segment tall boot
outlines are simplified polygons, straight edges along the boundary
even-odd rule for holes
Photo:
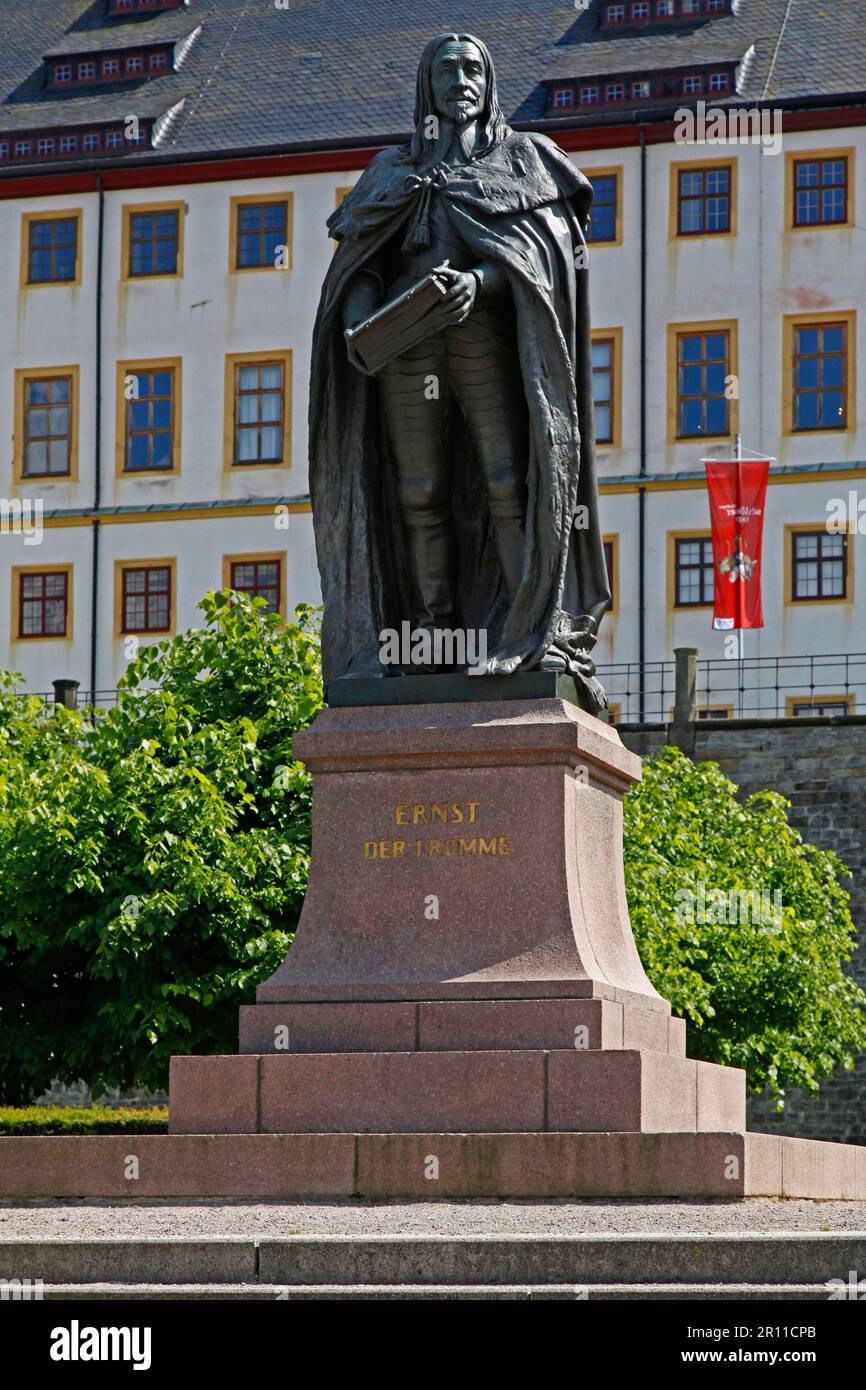
[[[453,621],[454,597],[454,575],[453,544],[449,525],[445,520],[428,525],[406,525],[407,546],[412,584],[412,628],[436,629],[451,628]],[[433,665],[419,668],[430,672],[442,671],[442,667]]]

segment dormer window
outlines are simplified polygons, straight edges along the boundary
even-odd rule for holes
[[[683,78],[682,87],[683,95],[702,93],[703,87],[703,78],[699,75],[691,75]]]
[[[729,86],[729,74],[726,72],[716,72],[709,75],[709,90],[714,92],[723,91],[727,91]]]
[[[125,68],[127,75],[139,74],[143,72],[144,66],[144,60],[140,55],[131,56],[126,59]]]
[[[77,71],[77,76],[80,81],[86,81],[94,79],[96,75],[96,62],[88,60],[78,64]]]
[[[599,97],[599,88],[594,85],[581,87],[580,96],[580,103],[586,105],[598,103]]]
[[[706,9],[708,13],[721,12],[726,11],[727,7],[727,0],[706,0]]]
[[[648,80],[641,80],[632,82],[631,87],[631,94],[633,99],[649,99],[652,95],[652,83]]]
[[[120,73],[120,63],[118,59],[113,58],[102,61],[101,71],[103,78],[117,77]]]
[[[701,8],[701,0],[681,0],[681,14],[685,16],[699,15]]]
[[[631,19],[641,21],[648,20],[650,16],[650,5],[649,0],[632,0],[630,13]]]
[[[54,68],[54,80],[59,83],[63,83],[71,81],[72,77],[72,68],[70,64],[57,64]]]
[[[622,24],[625,20],[625,3],[615,3],[613,4],[608,4],[605,13],[606,22],[609,24]]]
[[[608,83],[605,89],[605,99],[609,102],[615,102],[622,101],[625,96],[625,91],[624,84],[620,83]]]
[[[553,104],[555,108],[561,108],[573,106],[573,91],[569,88],[561,88],[554,91],[554,95]]]
[[[675,14],[675,0],[657,0],[656,9],[656,17],[659,19],[673,18]]]
[[[54,139],[50,137],[45,137],[38,140],[37,151],[39,155],[46,155],[54,153],[55,143]]]
[[[151,71],[156,71],[165,70],[168,65],[168,59],[165,52],[155,52],[150,54],[149,65]]]

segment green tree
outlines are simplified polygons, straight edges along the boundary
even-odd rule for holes
[[[746,1069],[751,1088],[770,1088],[781,1102],[788,1086],[816,1093],[819,1081],[839,1066],[851,1068],[854,1053],[866,1046],[866,995],[842,967],[857,943],[841,879],[849,873],[834,853],[808,844],[786,818],[789,804],[780,794],[765,790],[738,802],[736,785],[713,762],[694,764],[678,750],[669,747],[645,763],[643,782],[631,790],[625,802],[625,867],[631,920],[644,967],[656,988],[689,1023],[689,1055]]]
[[[48,714],[38,700],[17,697],[11,676],[0,682],[0,1095],[10,1104],[40,1093],[54,1077],[102,1086],[165,1086],[171,1053],[236,1051],[237,1008],[277,966],[292,940],[308,872],[311,798],[308,774],[291,755],[291,735],[311,722],[322,702],[315,614],[300,608],[286,627],[258,601],[227,591],[204,598],[205,627],[143,649],[122,683],[117,706],[94,717],[61,709]]]

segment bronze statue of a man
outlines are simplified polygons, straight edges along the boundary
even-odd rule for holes
[[[487,640],[486,673],[501,675],[538,667],[572,673],[590,709],[605,702],[590,654],[610,597],[597,509],[585,225],[592,187],[546,136],[511,131],[499,107],[492,59],[484,43],[470,35],[441,34],[426,45],[418,70],[414,136],[408,145],[378,153],[327,225],[338,245],[325,281],[314,334],[310,408],[310,486],[324,605],[323,661],[326,686],[340,677],[392,674],[379,661],[380,633],[409,620],[416,628],[484,630]],[[418,327],[416,340],[371,375],[353,342],[353,332],[380,309],[383,323],[393,302],[431,276],[441,291]]]

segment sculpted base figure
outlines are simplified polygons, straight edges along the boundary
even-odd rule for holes
[[[600,619],[610,600],[598,515],[594,464],[587,258],[583,231],[591,197],[590,184],[546,136],[511,132],[499,109],[493,63],[485,45],[473,36],[444,34],[428,43],[419,66],[413,140],[376,156],[327,225],[339,244],[324,285],[314,337],[310,414],[310,483],[324,603],[323,656],[326,685],[339,677],[396,674],[379,664],[379,633],[409,619],[414,627],[476,629],[487,633],[486,671],[493,675],[540,667],[571,672],[591,710],[605,702],[590,655]],[[425,336],[371,377],[342,335],[436,269],[446,293],[425,321]]]

